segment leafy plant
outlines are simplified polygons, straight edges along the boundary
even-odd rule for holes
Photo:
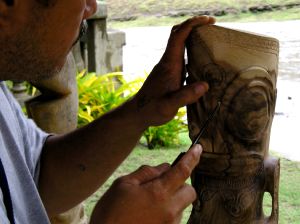
[[[26,87],[27,93],[29,96],[34,96],[39,93],[38,89],[29,83],[27,82],[24,83]]]
[[[128,82],[123,78],[123,74],[119,72],[115,73],[111,73],[103,75],[98,76],[94,73],[87,73],[84,71],[77,75],[77,82],[79,98],[78,127],[80,127],[89,123],[96,119],[107,112],[120,105],[129,98],[134,95],[141,86],[142,80],[138,79],[130,82]]]
[[[107,74],[98,76],[94,73],[87,73],[84,71],[77,75],[77,79],[79,98],[78,126],[80,127],[85,125],[100,117],[100,116],[120,105],[135,94],[136,94],[144,82],[145,78],[138,78],[132,81],[126,81],[121,72]],[[187,130],[185,120],[186,110],[182,107],[173,120],[164,125],[156,127],[150,127],[143,133],[142,144],[144,141],[149,149],[153,149],[157,147],[165,147],[179,144],[179,134]]]
[[[143,132],[143,137],[145,138],[147,146],[150,149],[154,149],[160,147],[167,147],[171,146],[178,145],[180,144],[179,139],[179,134],[187,131],[187,125],[185,121],[186,114],[186,110],[185,108],[181,108],[178,112],[174,119],[173,119],[167,123],[161,126],[154,127],[150,127]]]
[[[31,83],[27,82],[23,82],[20,84],[24,86],[26,90],[26,94],[29,96],[31,96],[31,97],[36,95],[38,92],[37,88],[32,85]],[[9,81],[5,81],[5,83],[10,90],[12,90],[14,85],[14,82],[12,81],[7,80]]]

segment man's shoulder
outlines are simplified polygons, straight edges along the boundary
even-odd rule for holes
[[[5,98],[11,105],[12,101],[14,101],[15,100],[13,96],[10,91],[6,85],[4,81],[0,81],[0,97],[1,103]],[[2,105],[1,106],[2,108]]]

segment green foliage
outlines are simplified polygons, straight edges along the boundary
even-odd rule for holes
[[[35,96],[38,92],[38,91],[31,83],[27,82],[23,82],[22,84],[24,85],[26,89],[26,93],[30,96]],[[10,90],[12,89],[14,84],[13,81],[5,81],[5,82],[7,86]]]
[[[27,93],[29,96],[36,96],[38,93],[39,92],[36,87],[35,87],[31,84],[27,82],[23,83],[25,84]]]
[[[147,147],[150,149],[152,149],[160,147],[168,147],[180,144],[179,140],[179,134],[183,132],[186,132],[187,128],[187,126],[185,122],[184,121],[186,113],[186,112],[185,108],[181,108],[178,112],[174,119],[164,125],[156,127],[150,127],[143,133],[143,137],[146,139]]]
[[[122,73],[111,73],[98,76],[94,73],[86,73],[84,71],[77,75],[79,101],[78,126],[81,127],[93,121],[109,111],[120,105],[138,92],[145,79],[143,78],[138,78],[132,81],[126,81],[124,78]],[[158,127],[149,127],[143,134],[142,142],[146,141],[147,146],[150,150],[161,146],[165,147],[180,144],[179,135],[180,133],[187,130],[185,120],[186,110],[181,108],[173,120],[166,124]]]
[[[13,85],[13,82],[11,81],[5,81],[6,86],[10,89],[12,89]]]
[[[84,126],[89,123],[98,118],[109,111],[120,105],[135,94],[140,87],[142,81],[139,79],[129,82],[124,79],[122,73],[111,73],[103,75],[98,76],[94,73],[87,73],[87,75],[84,71],[77,75],[77,80],[79,99],[78,127]]]

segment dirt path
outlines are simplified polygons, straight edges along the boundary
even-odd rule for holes
[[[270,146],[272,150],[280,153],[290,159],[300,161],[300,148],[299,143],[300,133],[299,129],[300,123],[300,33],[299,29],[300,25],[300,20],[295,21],[273,22],[243,23],[227,23],[217,24],[223,26],[250,31],[267,35],[272,36],[280,40],[281,49],[280,54],[280,59],[278,83],[278,95],[276,109],[276,115],[274,119],[271,137]],[[124,50],[124,73],[132,77],[143,74],[150,71],[160,58],[165,48],[171,27],[147,27],[143,28],[135,28],[123,29],[126,33],[126,40],[127,44]]]

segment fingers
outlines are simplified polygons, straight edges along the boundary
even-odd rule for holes
[[[175,34],[177,35],[177,39],[182,41],[184,42],[193,28],[196,26],[206,25],[215,23],[215,18],[208,16],[204,15],[202,16],[196,16],[187,20],[180,24],[176,25],[172,28],[172,33],[170,34]]]
[[[199,82],[186,86],[172,94],[167,97],[167,104],[165,105],[170,105],[173,109],[173,107],[177,108],[182,107],[186,105],[191,104],[195,102],[208,91],[209,87],[207,83],[205,82]]]
[[[174,201],[179,202],[181,203],[177,203],[176,211],[174,211],[178,214],[179,214],[196,200],[197,196],[195,189],[191,186],[187,184],[184,184],[177,192],[175,196],[174,197]]]
[[[201,153],[202,153],[202,148],[200,145],[196,145],[189,149],[188,151],[180,160],[175,166],[171,168],[161,175],[161,177],[156,181],[160,181],[162,185],[166,190],[166,191],[171,193],[177,191],[185,182],[187,178],[189,178],[192,172],[195,167],[199,162]]]
[[[126,179],[128,183],[129,182],[130,182],[134,184],[142,184],[152,180],[160,176],[170,168],[170,165],[166,163],[153,167],[145,165],[140,167],[139,169],[132,173],[128,175],[123,177],[123,179]]]
[[[178,108],[182,107],[186,105],[191,104],[195,102],[208,91],[209,87],[207,83],[205,82],[198,82],[187,86],[186,86],[178,90],[173,93],[167,95],[162,98],[161,99],[159,110],[158,110],[161,117],[165,117],[168,119],[171,117],[175,116],[176,112],[177,112]]]
[[[213,17],[205,16],[200,16],[198,17],[194,17],[190,19],[189,19],[182,23],[173,27],[164,56],[163,56],[162,60],[167,60],[171,62],[173,61],[174,62],[178,63],[178,59],[182,59],[184,55],[185,43],[185,42],[191,31],[195,26],[212,24],[216,21]]]

